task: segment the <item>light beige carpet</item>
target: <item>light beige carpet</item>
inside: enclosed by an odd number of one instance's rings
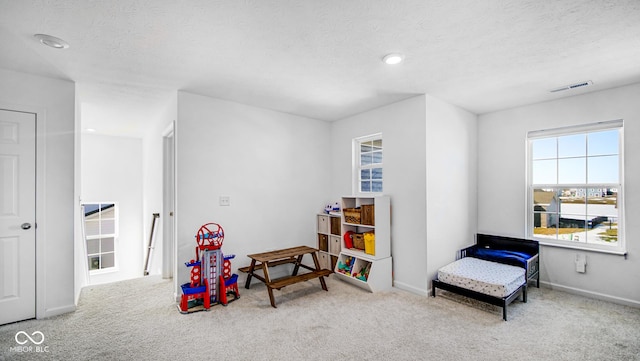
[[[329,292],[322,291],[317,279],[275,291],[277,310],[270,306],[265,286],[256,280],[249,291],[240,284],[241,298],[225,307],[218,304],[208,311],[181,315],[172,299],[171,281],[150,277],[84,289],[76,312],[44,320],[32,320],[0,326],[0,360],[346,360],[640,360],[640,310],[541,288],[530,287],[528,303],[516,301],[508,308],[509,321],[503,322],[500,308],[483,304],[441,291],[436,298],[420,296],[397,290],[372,294],[335,279],[332,275],[327,281]],[[17,352],[16,334],[22,331],[38,341],[36,331],[41,331],[45,339],[38,347],[49,352]],[[26,341],[23,333],[18,340]]]

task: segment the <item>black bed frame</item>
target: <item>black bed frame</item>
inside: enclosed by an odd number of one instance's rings
[[[481,234],[477,234],[476,244],[472,246],[462,249],[458,253],[456,260],[465,257],[475,256],[475,251],[480,248],[486,248],[500,250],[508,250],[522,252],[532,255],[526,262],[525,269],[526,281],[517,289],[509,295],[504,297],[496,297],[442,282],[434,278],[432,285],[432,296],[436,297],[436,288],[442,289],[494,305],[499,306],[503,308],[503,319],[507,322],[507,306],[521,295],[525,304],[527,301],[527,286],[529,281],[536,280],[536,286],[539,287],[539,245],[537,241],[492,235]],[[506,261],[499,262],[522,267],[521,264],[513,263]]]

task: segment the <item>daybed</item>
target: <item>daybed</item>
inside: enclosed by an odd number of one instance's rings
[[[439,269],[437,275],[432,284],[432,296],[436,297],[436,288],[438,288],[456,293],[481,301],[503,307],[503,319],[507,321],[507,306],[522,294],[523,303],[527,301],[527,285],[529,281],[534,280],[539,288],[539,246],[537,241],[484,234],[478,234],[476,244],[460,250],[456,261]]]

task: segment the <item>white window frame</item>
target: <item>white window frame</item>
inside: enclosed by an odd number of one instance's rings
[[[361,165],[361,145],[362,143],[374,140],[383,140],[382,133],[377,133],[370,135],[354,138],[352,144],[352,152],[353,156],[352,163],[352,190],[354,195],[381,195],[384,191],[384,142],[382,148],[383,158],[382,162],[364,166]],[[372,191],[361,191],[361,186],[360,177],[362,169],[370,169],[373,168],[383,168],[383,175],[381,181],[383,185],[382,191],[378,192]]]
[[[88,270],[90,275],[94,275],[106,273],[116,272],[119,270],[118,263],[118,247],[119,221],[119,206],[117,202],[101,201],[97,202],[82,202],[82,222],[84,241],[84,255]],[[97,204],[101,205],[114,204],[114,233],[102,233],[101,228],[97,235],[87,236],[85,232],[86,222],[84,206],[89,205]],[[113,248],[113,252],[102,252],[101,248],[98,253],[89,253],[87,241],[91,239],[97,239],[106,238],[108,237],[113,237],[114,241]],[[114,263],[112,267],[108,267],[92,270],[89,261],[89,257],[95,255],[101,255],[108,253],[113,253],[114,259]]]
[[[527,133],[527,154],[526,158],[527,170],[527,177],[526,212],[527,218],[525,231],[528,237],[536,240],[543,245],[622,255],[626,255],[626,242],[624,228],[625,223],[624,198],[624,165],[623,120],[613,120],[590,124],[542,130],[531,131]],[[534,189],[544,188],[553,189],[582,188],[606,188],[617,188],[618,224],[618,243],[614,246],[569,241],[535,236],[533,230],[535,225],[534,216]],[[606,130],[618,130],[618,166],[619,172],[618,183],[614,184],[603,183],[565,184],[533,184],[533,175],[532,142],[536,140],[576,134],[582,134]]]

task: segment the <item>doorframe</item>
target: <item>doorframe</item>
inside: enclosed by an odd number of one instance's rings
[[[36,169],[35,180],[36,184],[35,191],[35,218],[34,220],[35,230],[35,317],[39,319],[47,317],[45,298],[46,292],[46,282],[45,271],[46,267],[45,238],[47,231],[46,225],[45,182],[46,129],[46,113],[44,108],[19,104],[14,104],[0,101],[0,108],[12,111],[34,114],[35,118]]]
[[[163,251],[162,274],[162,278],[173,278],[176,284],[177,266],[177,250],[176,216],[175,212],[176,204],[176,159],[175,152],[176,148],[175,129],[175,121],[172,121],[162,134],[163,158],[163,185],[162,189],[163,195],[163,203],[162,205],[163,213],[162,217],[163,227],[162,247]]]

